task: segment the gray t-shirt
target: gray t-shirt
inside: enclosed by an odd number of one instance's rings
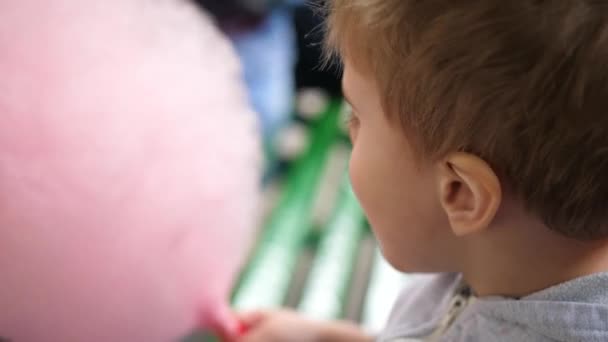
[[[608,273],[601,273],[580,278],[552,287],[520,299],[513,299],[501,297],[476,298],[463,291],[461,275],[455,274],[446,274],[421,276],[413,285],[406,288],[396,303],[386,328],[378,338],[379,342],[423,341],[442,342],[461,342],[511,341],[515,342],[530,341],[590,342],[597,341],[608,342]]]

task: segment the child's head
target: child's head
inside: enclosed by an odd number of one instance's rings
[[[575,240],[600,240],[608,237],[608,96],[608,3],[577,0],[556,1],[452,0],[417,1],[409,0],[332,0],[330,6],[327,42],[330,50],[341,55],[345,63],[344,90],[354,109],[355,118],[352,129],[354,144],[351,167],[353,185],[389,260],[402,269],[445,270],[451,267],[450,261],[462,255],[455,251],[468,237],[490,231],[497,221],[505,219],[503,211],[514,207],[560,235]]]

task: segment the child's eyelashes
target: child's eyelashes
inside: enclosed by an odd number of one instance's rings
[[[344,121],[346,126],[349,130],[359,125],[359,119],[350,106],[349,105],[346,109],[345,107],[344,116]]]
[[[347,119],[347,125],[349,128],[350,129],[358,127],[359,123],[359,119],[355,114],[351,112],[348,116]]]
[[[353,143],[356,140],[357,132],[359,128],[360,123],[359,118],[353,111],[351,107],[350,106],[346,108],[345,107],[344,115],[344,119],[345,125],[347,128],[350,138]]]

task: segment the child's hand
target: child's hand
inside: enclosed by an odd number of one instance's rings
[[[238,340],[238,342],[306,342],[321,341],[323,327],[324,323],[313,321],[305,318],[294,312],[288,311],[269,311],[267,312],[255,312],[244,314],[240,317],[242,322],[247,330],[243,337]]]
[[[247,332],[236,341],[241,342],[335,342],[343,341],[356,342],[360,341],[364,342],[373,341],[371,337],[367,336],[355,326],[348,323],[338,322],[326,322],[311,320],[303,317],[292,311],[272,311],[268,312],[257,312],[241,315],[241,320],[247,329]]]

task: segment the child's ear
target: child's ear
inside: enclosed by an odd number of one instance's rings
[[[457,236],[463,236],[483,231],[488,227],[494,218],[501,202],[502,196],[501,187],[498,177],[487,163],[474,155],[466,153],[453,153],[443,160],[439,166],[438,179],[440,202],[447,216],[453,231]]]

